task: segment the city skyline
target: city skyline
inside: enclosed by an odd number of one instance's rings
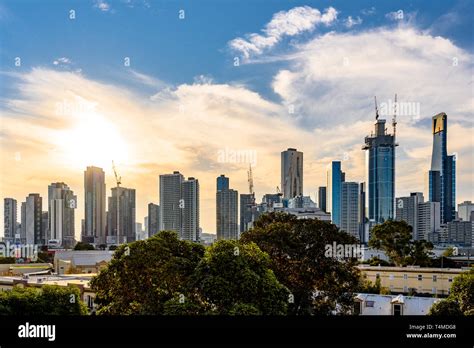
[[[84,185],[82,173],[88,165],[100,167],[105,171],[106,198],[115,184],[112,159],[116,164],[125,186],[136,190],[136,221],[142,223],[149,203],[159,204],[158,175],[178,171],[199,179],[201,226],[204,232],[216,233],[215,178],[222,173],[231,179],[233,190],[248,194],[247,171],[251,161],[257,203],[264,194],[275,193],[280,181],[280,152],[293,147],[304,153],[304,193],[316,202],[318,187],[326,185],[326,165],[340,160],[348,181],[366,182],[365,154],[360,148],[374,121],[373,96],[377,94],[381,116],[390,124],[394,93],[403,108],[398,112],[395,197],[406,197],[412,192],[422,192],[429,198],[427,177],[432,151],[431,118],[443,111],[449,116],[448,151],[456,156],[456,205],[474,197],[474,132],[470,74],[473,49],[462,30],[468,13],[462,1],[429,9],[422,4],[399,3],[397,9],[385,4],[357,8],[353,5],[328,5],[320,2],[267,4],[248,18],[247,4],[234,13],[235,24],[227,24],[208,1],[198,6],[184,2],[185,18],[179,19],[179,5],[169,4],[160,9],[154,5],[129,8],[115,3],[106,11],[85,3],[77,4],[77,19],[69,20],[70,5],[49,4],[51,23],[63,37],[50,31],[39,31],[38,44],[59,40],[47,51],[17,46],[24,34],[14,32],[23,22],[18,19],[20,13],[36,12],[9,1],[0,6],[0,21],[5,50],[1,55],[1,171],[0,196],[15,198],[20,205],[29,193],[40,193],[45,211],[48,184],[64,181],[77,197],[75,236],[79,240],[84,209]],[[116,31],[124,15],[132,16],[134,21],[161,22],[148,33],[146,27],[139,26],[128,36],[119,29],[117,36],[106,30],[101,38],[92,36],[109,25]],[[199,41],[192,31],[204,18],[212,23],[203,29],[208,41],[206,53],[193,42]],[[150,36],[164,37],[158,28],[168,24],[175,36],[159,45]],[[277,20],[290,15],[296,22],[278,32],[272,31]],[[91,49],[84,50],[84,44],[69,44],[78,34],[89,39]],[[42,20],[31,15],[26,33],[37,30]],[[250,40],[253,33],[272,43],[261,46]],[[90,25],[85,32],[76,28],[85,15]],[[223,28],[219,35],[210,35],[214,24]],[[456,22],[443,17],[443,12],[458,15]],[[232,6],[221,4],[222,13],[232,12]],[[143,37],[139,50],[131,37]],[[125,40],[115,39],[116,48],[106,42],[121,35]],[[362,19],[359,24],[349,21],[349,17]],[[221,158],[220,151],[231,155]],[[395,17],[403,9],[402,19]],[[127,56],[131,64],[125,66]]]

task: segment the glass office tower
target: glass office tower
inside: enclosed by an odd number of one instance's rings
[[[456,172],[455,155],[447,155],[447,116],[444,112],[432,117],[433,146],[432,153],[431,169],[429,172],[429,200],[433,202],[440,202],[441,216],[441,222],[446,223],[453,220],[455,216],[455,170]]]
[[[369,221],[377,224],[394,218],[395,175],[395,148],[397,145],[395,142],[395,135],[387,133],[385,120],[378,119],[378,114],[375,125],[375,132],[365,138],[365,145],[362,149],[367,150],[368,188],[368,203],[369,209],[368,213]]]

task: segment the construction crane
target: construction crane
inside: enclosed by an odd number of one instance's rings
[[[116,167],[114,163],[114,161],[112,161],[112,166],[114,173],[116,181],[116,186],[117,190],[116,194],[117,198],[117,203],[116,201],[117,207],[117,245],[120,245],[120,228],[119,230],[120,224],[120,220],[119,213],[120,215],[119,204],[119,196],[120,198],[119,190],[121,183],[121,176],[118,175]]]

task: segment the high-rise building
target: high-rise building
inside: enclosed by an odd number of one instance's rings
[[[156,204],[152,203],[148,203],[148,214],[146,226],[147,232],[149,237],[150,237],[156,234],[160,231],[160,206]]]
[[[303,153],[293,148],[289,148],[285,151],[281,152],[281,188],[283,195],[283,199],[289,199],[303,194]]]
[[[26,201],[22,203],[22,242],[27,244],[46,245],[45,236],[43,232],[42,215],[42,198],[38,193],[33,193],[26,196]]]
[[[75,244],[75,209],[77,205],[77,198],[69,187],[65,183],[59,182],[48,185],[48,213],[49,219],[48,226],[47,241],[52,240],[57,241],[56,245],[60,245],[67,248],[72,248]]]
[[[17,223],[17,201],[12,198],[4,198],[4,241],[14,242],[16,233]]]
[[[198,242],[200,241],[200,195],[199,180],[189,176],[188,180],[182,181],[182,201],[183,205],[182,210],[182,217],[180,233],[180,239]]]
[[[216,207],[216,225],[217,239],[220,240],[239,239],[238,218],[238,191],[229,188],[229,179],[222,175],[217,178]]]
[[[322,186],[318,188],[318,208],[325,212],[327,211],[326,200],[326,195],[327,195],[325,186]]]
[[[397,145],[395,139],[395,129],[393,134],[387,133],[386,126],[386,121],[378,118],[378,110],[376,114],[375,133],[365,137],[365,144],[362,149],[367,151],[368,201],[368,214],[369,220],[372,224],[377,224],[394,218],[395,186],[395,148]]]
[[[369,238],[368,233],[368,227],[366,211],[366,183],[361,183],[359,184],[358,207],[358,212],[359,232],[359,238],[360,242],[365,244],[368,243]]]
[[[341,182],[341,206],[340,225],[340,229],[352,235],[358,239],[360,238],[359,233],[359,206],[358,208],[359,200],[359,184],[355,182]]]
[[[327,205],[326,208],[328,213],[331,213],[332,222],[339,227],[341,226],[341,195],[342,181],[341,161],[334,161],[330,163],[327,169],[326,203]]]
[[[227,177],[223,174],[221,174],[217,179],[217,191],[221,191],[224,190],[229,189],[229,178]]]
[[[101,168],[89,166],[84,173],[85,212],[84,233],[81,238],[83,242],[99,244],[106,244],[106,196],[105,173]]]
[[[240,234],[241,234],[249,229],[253,226],[253,222],[255,221],[257,212],[257,208],[255,200],[255,194],[254,193],[250,194],[240,194]]]
[[[396,200],[396,221],[404,221],[412,227],[412,236],[413,240],[419,240],[418,235],[419,236],[417,223],[418,219],[418,204],[424,202],[424,195],[420,192],[413,192],[407,197],[398,197]],[[422,239],[425,237],[422,235]]]
[[[428,241],[431,240],[430,236],[439,231],[440,227],[440,202],[434,202],[428,201],[426,202],[418,203],[417,213],[416,234],[416,240],[424,240]]]
[[[432,152],[431,169],[429,172],[429,200],[435,202],[441,202],[441,223],[447,223],[455,218],[455,200],[456,192],[455,188],[456,182],[456,162],[454,155],[447,156],[447,116],[444,112],[432,117],[433,147]]]
[[[119,243],[127,243],[135,241],[136,235],[135,229],[136,227],[136,194],[135,189],[131,189],[122,187],[113,187],[111,190],[112,196],[108,198],[108,206],[107,237],[107,244],[117,244],[117,212],[119,213],[119,235],[120,239]],[[117,200],[120,208],[117,210]]]
[[[184,180],[184,176],[178,171],[174,171],[173,174],[164,174],[159,176],[160,204],[159,203],[160,208],[161,224],[160,230],[171,230],[180,233],[182,214],[182,209],[184,208],[182,198],[182,183]]]
[[[454,244],[466,247],[472,246],[474,235],[474,223],[470,221],[454,220],[447,223],[447,243]]]
[[[474,204],[470,201],[465,201],[462,203],[458,204],[458,216],[460,220],[474,222],[473,217],[474,208]]]

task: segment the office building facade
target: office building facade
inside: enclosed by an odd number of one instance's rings
[[[231,239],[235,240],[239,238],[238,219],[238,191],[229,188],[229,179],[224,177],[222,174],[217,180],[216,205],[216,231],[218,240],[227,240]],[[225,178],[226,185],[219,185],[220,180],[222,182],[224,178]]]
[[[303,153],[293,148],[289,148],[285,151],[281,152],[281,188],[283,195],[283,199],[289,199],[303,194]]]
[[[432,239],[432,235],[436,233],[440,230],[440,203],[436,202],[427,201],[418,204],[417,209],[416,236],[415,240],[424,240],[428,241]]]
[[[429,172],[429,201],[440,202],[441,212],[441,222],[446,223],[455,219],[456,175],[456,160],[454,155],[447,155],[447,116],[444,112],[436,115],[432,119],[433,146],[432,151],[431,168]]]
[[[325,212],[327,211],[326,198],[327,193],[326,192],[326,187],[324,186],[322,186],[318,188],[318,208],[323,211]]]
[[[156,234],[160,231],[160,226],[161,222],[160,215],[160,206],[156,204],[150,203],[148,205],[148,215],[146,223],[146,232],[147,232],[149,237],[150,237]]]
[[[189,177],[188,179],[182,182],[182,201],[183,205],[181,209],[182,213],[182,217],[180,233],[180,239],[198,242],[200,241],[200,194],[199,181],[193,177]]]
[[[423,203],[424,199],[423,193],[419,192],[410,193],[410,196],[404,197],[398,197],[396,200],[396,221],[404,221],[412,227],[412,238],[417,241],[418,237],[418,224],[417,226],[418,218],[418,204]]]
[[[458,204],[458,218],[463,221],[469,221],[474,222],[473,216],[474,208],[474,204],[470,201],[465,201],[462,203]]]
[[[135,241],[136,237],[136,190],[123,187],[115,187],[111,189],[112,196],[108,198],[107,244],[127,243]],[[117,218],[117,213],[118,215],[118,221]]]
[[[45,236],[43,232],[42,209],[42,198],[38,193],[33,193],[26,196],[26,201],[22,203],[22,228],[21,239],[22,243],[31,244],[42,245],[46,245]]]
[[[66,248],[72,248],[75,244],[75,211],[77,204],[77,198],[69,187],[65,183],[59,182],[48,185],[48,213],[49,217],[48,222],[48,227],[47,240],[54,240],[56,245],[62,246]]]
[[[15,240],[17,225],[17,201],[12,198],[4,198],[4,241],[14,242]]]
[[[376,114],[375,132],[365,138],[365,144],[362,150],[366,150],[367,158],[366,156],[367,164],[368,215],[369,221],[373,224],[378,224],[394,218],[395,186],[395,148],[397,145],[395,141],[395,134],[389,134],[386,130],[386,121],[378,118],[378,113]]]
[[[341,182],[341,208],[340,225],[340,229],[354,236],[355,238],[360,239],[359,230],[359,184],[355,182]]]
[[[166,174],[160,175],[159,179],[160,201],[160,207],[161,225],[160,230],[171,230],[180,233],[182,214],[183,201],[182,200],[182,184],[184,180],[184,176],[178,171],[174,171],[173,174]]]
[[[326,196],[327,212],[331,214],[331,218],[333,223],[339,227],[341,226],[341,191],[342,187],[343,175],[341,169],[341,161],[334,161],[330,163],[327,169],[327,177]]]
[[[255,200],[255,194],[254,193],[250,194],[240,194],[240,234],[241,234],[249,229],[253,226],[253,222],[255,221],[257,213],[257,208]]]
[[[82,236],[82,242],[93,243],[99,245],[106,244],[106,225],[107,221],[106,212],[106,196],[105,173],[101,168],[91,166],[86,169],[84,176],[84,193],[85,211],[84,232]]]

